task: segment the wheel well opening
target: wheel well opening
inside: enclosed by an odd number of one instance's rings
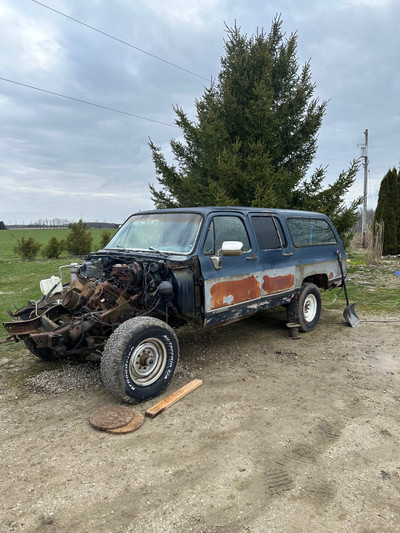
[[[307,277],[302,281],[305,283],[307,282],[315,284],[318,288],[326,289],[325,290],[329,288],[329,283],[328,276],[325,274],[318,274]]]

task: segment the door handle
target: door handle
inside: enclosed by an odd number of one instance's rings
[[[253,261],[259,260],[258,259],[258,255],[257,257],[254,253],[251,257],[246,257],[246,260]]]
[[[283,256],[289,257],[293,255],[293,253],[291,252],[289,253],[282,253]]]

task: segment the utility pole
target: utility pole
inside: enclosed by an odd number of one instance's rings
[[[364,133],[365,138],[364,145],[361,146],[361,156],[364,160],[363,167],[364,165],[364,192],[363,200],[362,223],[362,244],[365,249],[366,245],[366,227],[367,205],[368,179],[368,129],[366,129]]]

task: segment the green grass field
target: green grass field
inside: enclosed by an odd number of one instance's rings
[[[40,280],[59,274],[59,267],[81,259],[63,255],[58,259],[49,260],[41,258],[31,262],[23,262],[13,253],[13,247],[21,237],[27,238],[31,237],[45,245],[53,234],[59,239],[66,237],[68,230],[58,229],[44,229],[42,230],[30,230],[0,231],[0,322],[8,321],[9,317],[7,310],[24,306],[29,300],[38,299],[41,295],[39,284]],[[376,266],[367,266],[365,260],[366,253],[362,250],[354,250],[349,253],[348,275],[349,279],[348,288],[350,303],[357,303],[356,311],[361,315],[383,313],[400,318],[400,276],[395,275],[395,271],[400,271],[400,258],[385,258],[381,264]],[[344,309],[346,304],[343,290],[336,289],[322,294],[324,308],[339,310]],[[100,248],[100,241],[101,229],[93,229],[93,251]],[[0,325],[0,338],[6,337],[6,331]],[[64,275],[68,275],[68,270],[64,270]],[[69,281],[67,276],[63,281]]]

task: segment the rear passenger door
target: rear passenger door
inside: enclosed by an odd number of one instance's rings
[[[250,217],[258,245],[258,261],[261,272],[260,276],[261,280],[261,303],[260,307],[268,307],[281,304],[290,301],[295,285],[295,275],[294,252],[289,246],[283,229],[278,217],[272,214],[254,213]]]

